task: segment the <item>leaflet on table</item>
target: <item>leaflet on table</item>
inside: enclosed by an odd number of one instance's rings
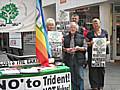
[[[53,69],[55,67],[51,66],[53,67],[35,67],[24,69],[20,69],[20,73],[36,73],[40,72],[44,70]]]
[[[22,73],[36,73],[41,72],[36,68],[30,68],[26,69],[21,69],[19,70],[21,74]]]
[[[22,68],[0,68],[0,73],[3,75],[14,75],[22,73],[38,73],[44,70],[52,69],[56,67],[53,65],[49,66],[51,67],[41,67],[43,66],[37,67],[25,68],[26,69]]]
[[[16,68],[0,68],[0,71],[2,75],[13,75],[20,74],[19,70]]]
[[[84,49],[84,47],[81,47],[77,46],[72,48],[67,48],[65,49],[71,51],[77,49],[75,48],[80,49]]]

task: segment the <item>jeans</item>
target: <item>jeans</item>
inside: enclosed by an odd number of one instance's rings
[[[80,66],[79,72],[80,78],[80,90],[84,90],[84,70],[83,66]]]

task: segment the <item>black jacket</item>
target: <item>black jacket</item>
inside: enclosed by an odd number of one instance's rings
[[[85,54],[84,53],[86,52],[82,51],[76,51],[74,55],[74,61],[77,61],[75,62],[81,65],[83,65],[85,62]],[[84,36],[82,34],[76,33],[75,32],[74,41],[75,45],[73,46],[77,47],[75,46],[83,47],[84,43]],[[72,59],[71,61],[71,57],[72,55],[70,53],[64,52],[63,59],[65,64],[69,66],[69,63],[73,61]],[[64,37],[64,43],[63,47],[66,48],[70,48],[70,46],[71,34],[70,33]]]

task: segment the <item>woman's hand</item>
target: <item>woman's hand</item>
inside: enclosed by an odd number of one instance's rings
[[[87,43],[88,46],[91,46],[95,43],[92,41],[88,42]]]

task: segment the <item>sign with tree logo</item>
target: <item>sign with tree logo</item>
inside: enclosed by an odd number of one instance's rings
[[[34,31],[35,21],[36,16],[35,14],[36,8],[36,4],[35,0],[30,0],[32,1],[26,0],[1,0],[0,3],[0,32],[7,32],[11,31],[18,32],[33,31]]]
[[[11,4],[6,4],[6,5],[2,7],[1,11],[0,16],[5,22],[7,24],[12,24],[12,20],[13,20],[17,17],[19,13],[18,9],[14,3],[9,3]]]

